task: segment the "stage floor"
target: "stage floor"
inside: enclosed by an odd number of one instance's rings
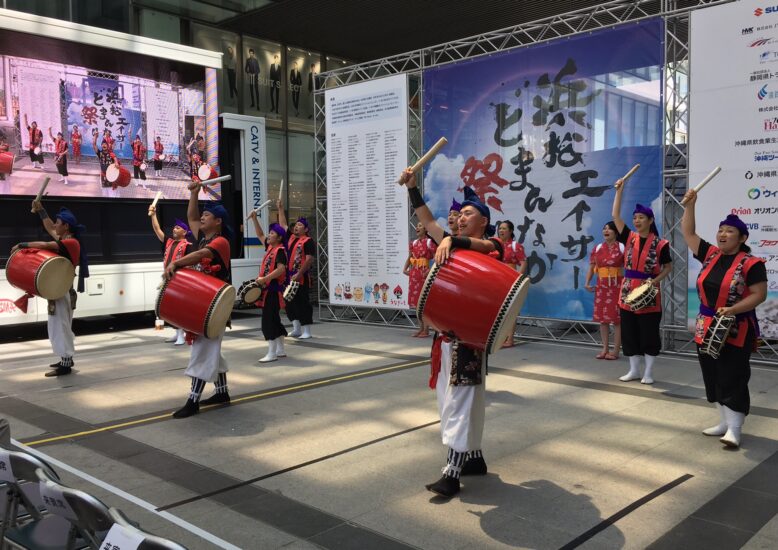
[[[233,405],[207,410],[190,419],[174,420],[168,414],[183,404],[190,384],[183,374],[189,350],[162,341],[173,332],[142,328],[90,334],[77,338],[76,373],[59,379],[42,377],[53,357],[47,340],[29,340],[0,344],[0,415],[9,419],[13,437],[63,464],[55,467],[67,484],[87,490],[110,505],[119,507],[146,529],[181,542],[190,548],[415,548],[436,549],[511,548],[778,548],[778,369],[754,366],[751,384],[752,414],[747,418],[740,451],[724,450],[717,438],[704,437],[699,431],[717,421],[715,409],[704,400],[698,362],[684,358],[659,357],[653,387],[617,381],[626,370],[626,361],[599,361],[594,348],[546,343],[523,343],[492,356],[487,384],[487,415],[483,449],[490,474],[464,480],[461,495],[445,503],[423,488],[438,478],[446,455],[440,442],[435,394],[427,388],[430,340],[411,339],[409,330],[328,323],[315,325],[312,341],[287,340],[288,358],[261,366],[255,361],[265,353],[257,316],[240,316],[223,341]]]

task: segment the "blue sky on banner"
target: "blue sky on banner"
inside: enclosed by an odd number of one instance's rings
[[[583,288],[591,252],[602,239],[602,227],[611,217],[613,182],[638,162],[642,166],[625,189],[622,215],[629,223],[635,203],[650,205],[661,218],[661,143],[662,121],[661,68],[663,63],[662,24],[659,20],[627,25],[618,28],[429,69],[424,72],[424,145],[426,149],[444,135],[450,142],[425,170],[425,199],[443,227],[452,197],[461,200],[463,184],[470,185],[491,208],[492,220],[511,220],[516,226],[516,239],[524,245],[530,264],[529,273],[534,283],[522,312],[526,316],[584,320],[591,319],[594,296]]]

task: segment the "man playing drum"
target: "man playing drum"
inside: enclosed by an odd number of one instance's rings
[[[460,475],[484,475],[488,472],[481,448],[485,411],[485,398],[484,377],[486,373],[487,354],[439,333],[433,343],[430,387],[436,389],[439,410],[441,418],[441,434],[443,444],[449,448],[442,478],[426,487],[429,491],[445,498],[450,498],[460,492]],[[416,178],[412,169],[405,169],[399,181],[407,186],[411,204],[419,220],[425,227],[430,238],[438,244],[435,256],[436,263],[443,264],[448,260],[453,248],[462,248],[502,258],[502,246],[499,239],[489,238],[494,232],[494,227],[490,225],[490,211],[469,187],[465,187],[465,198],[457,220],[458,236],[453,237],[437,224],[416,185]],[[452,315],[463,315],[453,305]]]
[[[624,266],[625,270],[619,301],[622,336],[622,347],[624,355],[629,359],[630,371],[619,379],[624,382],[640,379],[642,384],[654,384],[652,369],[661,348],[660,326],[661,316],[661,295],[657,292],[654,298],[638,310],[627,304],[627,298],[640,287],[644,290],[651,290],[651,285],[658,290],[660,283],[672,271],[672,266],[668,241],[659,238],[653,212],[650,208],[637,204],[633,212],[634,232],[628,228],[621,216],[621,204],[624,181],[620,179],[615,184],[616,190],[612,210],[612,216],[618,232],[617,240],[625,245]],[[639,365],[641,355],[645,360],[645,369],[641,378]]]
[[[313,309],[310,302],[309,292],[312,284],[310,272],[315,256],[315,242],[310,236],[309,224],[306,218],[300,216],[292,227],[292,236],[288,239],[287,247],[289,254],[289,274],[292,282],[296,282],[300,285],[292,299],[286,305],[286,312],[293,325],[292,337],[303,339],[311,338],[311,326],[313,322]],[[287,220],[283,207],[282,201],[278,199],[277,203],[279,224],[284,230],[289,231]]]
[[[702,431],[707,436],[721,436],[720,441],[729,447],[739,447],[741,430],[745,417],[749,412],[750,400],[748,385],[750,377],[750,356],[759,335],[755,308],[767,298],[767,276],[764,259],[750,255],[750,247],[746,244],[749,234],[747,225],[735,215],[728,215],[719,225],[715,246],[696,235],[695,210],[697,192],[691,188],[685,195],[686,208],[681,223],[682,232],[689,249],[703,265],[697,280],[700,307],[696,325],[695,336],[708,402],[715,403],[720,415],[719,424]],[[705,340],[721,318],[734,316],[734,322],[726,327],[719,337],[724,343],[717,357],[703,353]]]
[[[36,200],[32,203],[33,210],[39,214],[45,229],[55,241],[43,241],[19,243],[12,249],[12,253],[18,249],[35,248],[52,251],[66,258],[75,266],[79,266],[78,292],[84,292],[84,279],[89,277],[87,254],[79,241],[86,228],[78,223],[72,212],[66,208],[61,208],[53,223],[40,202]],[[70,374],[74,365],[74,334],[72,330],[73,311],[76,305],[76,292],[71,288],[69,293],[57,300],[50,300],[48,306],[48,333],[53,352],[60,357],[60,361],[51,365],[45,376],[50,377]]]
[[[25,125],[29,133],[29,154],[33,168],[42,169],[44,160],[42,151],[43,135],[42,131],[38,127],[36,121],[33,121],[31,125],[27,123],[27,116],[25,113],[24,118]]]
[[[165,270],[165,276],[168,280],[175,275],[176,270],[188,266],[195,266],[199,270],[227,282],[231,281],[230,268],[230,245],[228,240],[231,235],[228,213],[223,205],[211,203],[206,206],[201,215],[198,208],[198,199],[199,185],[192,183],[189,187],[191,193],[187,213],[189,225],[195,240],[201,237],[195,251],[169,263]],[[229,404],[230,400],[227,384],[228,365],[221,352],[223,333],[216,338],[208,338],[198,335],[193,341],[189,365],[184,373],[191,378],[191,388],[189,396],[184,406],[172,414],[176,418],[185,418],[198,413],[200,404]],[[211,397],[201,401],[201,395],[207,382],[215,383],[216,391]]]

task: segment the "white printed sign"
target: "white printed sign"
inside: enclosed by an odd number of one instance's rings
[[[16,481],[12,469],[9,452],[4,449],[0,448],[0,481],[4,481],[12,483]]]
[[[104,540],[101,546],[101,550],[137,550],[144,541],[145,537],[142,533],[130,530],[118,524],[114,524],[109,531]]]
[[[77,520],[77,516],[67,501],[62,492],[59,488],[49,483],[41,482],[39,485],[40,494],[43,504],[50,513],[60,516],[70,520]]]

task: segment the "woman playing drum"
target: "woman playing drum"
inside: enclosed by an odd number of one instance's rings
[[[161,136],[156,136],[154,143],[154,149],[153,164],[156,177],[161,177],[162,175],[163,162],[161,156],[164,152],[164,147],[161,141]]]
[[[311,329],[313,322],[313,310],[310,300],[310,292],[312,285],[311,271],[316,253],[314,241],[311,237],[309,223],[305,217],[299,217],[291,227],[291,235],[288,240],[287,248],[289,258],[288,269],[291,282],[296,282],[300,285],[293,297],[286,302],[286,315],[293,324],[293,330],[290,336],[302,339],[312,338]],[[279,224],[286,232],[290,230],[284,210],[282,200],[277,200],[277,207]]]
[[[441,422],[442,443],[448,447],[448,454],[442,477],[434,483],[427,485],[427,489],[445,498],[451,498],[460,491],[460,475],[484,475],[487,471],[481,448],[485,410],[485,396],[484,379],[488,354],[439,334],[433,342],[431,387],[436,389]],[[408,187],[410,201],[420,222],[424,225],[428,234],[438,245],[435,256],[436,263],[443,265],[449,258],[453,248],[462,248],[502,258],[502,246],[498,238],[488,238],[494,234],[494,227],[490,225],[490,211],[469,187],[465,187],[465,197],[458,220],[458,236],[453,237],[437,224],[416,185],[416,178],[412,169],[405,169],[400,181]],[[452,304],[452,315],[466,315],[468,312],[456,311],[456,304]]]
[[[417,238],[409,244],[409,255],[404,266],[404,274],[409,277],[408,298],[408,306],[415,309],[417,306],[420,292],[429,272],[430,262],[434,257],[437,246],[427,235],[426,229],[420,221],[416,226],[416,230]],[[429,337],[429,329],[424,323],[423,319],[419,319],[420,325],[420,329],[412,335],[415,337]]]
[[[198,207],[198,199],[199,185],[189,184],[190,196],[187,213],[189,226],[195,239],[201,237],[195,251],[169,263],[164,272],[167,279],[173,278],[176,270],[188,266],[195,266],[198,270],[230,283],[230,248],[229,239],[231,235],[228,212],[221,204],[209,203],[200,215]],[[230,400],[226,376],[228,365],[221,352],[223,332],[216,338],[197,337],[193,339],[189,365],[184,373],[191,378],[191,388],[189,396],[184,406],[172,415],[176,418],[185,418],[198,413],[200,404],[228,404]],[[215,383],[215,394],[204,400],[200,400],[202,393],[207,382]]]
[[[520,273],[524,274],[526,270],[527,260],[525,251],[523,245],[519,243],[515,240],[514,225],[511,221],[508,220],[497,223],[497,234],[503,246],[503,262],[513,267]],[[514,343],[513,331],[504,344],[503,347],[512,347]]]
[[[760,332],[754,308],[766,300],[767,293],[767,276],[764,259],[750,255],[750,249],[746,243],[749,233],[747,225],[735,215],[728,215],[719,225],[715,246],[696,235],[695,213],[696,193],[693,189],[686,192],[686,207],[680,226],[689,249],[703,265],[696,282],[701,306],[696,321],[695,337],[708,402],[715,403],[720,415],[719,424],[702,431],[707,436],[722,436],[720,441],[729,447],[739,447],[742,426],[750,406],[748,384],[750,377],[750,356]],[[731,328],[723,333],[724,345],[716,359],[701,352],[703,342],[719,319],[726,316],[734,316],[735,320]]]
[[[170,263],[183,257],[192,252],[193,244],[187,239],[193,235],[187,224],[177,218],[171,231],[171,236],[167,237],[161,228],[156,215],[156,206],[149,206],[149,215],[151,218],[153,230],[160,241],[165,243],[163,259],[163,267],[167,267]],[[185,331],[180,328],[176,328],[176,336],[165,341],[177,346],[185,344]]]
[[[55,164],[60,175],[59,181],[64,183],[64,185],[68,185],[68,176],[67,161],[68,143],[64,138],[62,132],[58,132],[55,137],[50,126],[49,128],[49,134],[51,139],[54,143],[55,155]]]
[[[640,379],[643,384],[653,384],[652,368],[661,348],[660,326],[661,316],[661,295],[657,292],[654,298],[639,309],[630,306],[627,299],[631,294],[652,290],[651,285],[658,291],[660,283],[672,271],[672,266],[668,241],[659,238],[658,231],[654,222],[654,212],[649,208],[637,203],[632,218],[635,231],[630,231],[621,216],[621,203],[624,181],[620,179],[615,184],[616,190],[612,210],[612,216],[618,232],[617,240],[625,245],[624,267],[625,271],[619,301],[622,332],[622,344],[624,355],[629,358],[630,368],[628,373],[620,377],[623,382]],[[641,354],[645,361],[645,369],[641,379],[639,366]]]
[[[33,210],[39,214],[45,229],[55,241],[18,243],[12,250],[28,248],[36,248],[52,251],[70,260],[74,267],[79,265],[78,292],[84,292],[84,279],[89,277],[87,254],[81,244],[81,237],[86,228],[79,224],[71,211],[63,206],[55,217],[56,221],[52,222],[42,204],[37,200],[32,203]],[[72,330],[73,311],[76,304],[76,293],[72,289],[60,299],[48,301],[48,333],[54,354],[60,356],[60,361],[51,365],[45,376],[50,377],[70,374],[74,365],[74,334]]]
[[[257,305],[263,308],[262,317],[262,333],[268,343],[268,353],[258,361],[262,363],[275,361],[280,357],[286,357],[284,346],[284,337],[288,335],[286,329],[281,322],[280,311],[284,306],[283,295],[287,272],[286,267],[288,263],[286,250],[284,243],[286,232],[279,224],[271,224],[266,237],[258,221],[256,211],[252,211],[250,218],[253,222],[256,234],[267,250],[260,266],[260,271],[256,281],[264,289]]]
[[[621,330],[619,308],[618,304],[620,291],[623,281],[624,245],[617,241],[617,229],[614,221],[609,221],[603,228],[604,242],[597,245],[592,252],[590,260],[590,266],[586,278],[585,286],[587,290],[595,293],[593,320],[600,323],[600,334],[603,347],[601,353],[596,356],[597,359],[618,360],[621,343]],[[612,354],[609,348],[609,326],[614,325],[614,349]],[[598,281],[595,286],[591,286],[591,279],[596,272]]]

